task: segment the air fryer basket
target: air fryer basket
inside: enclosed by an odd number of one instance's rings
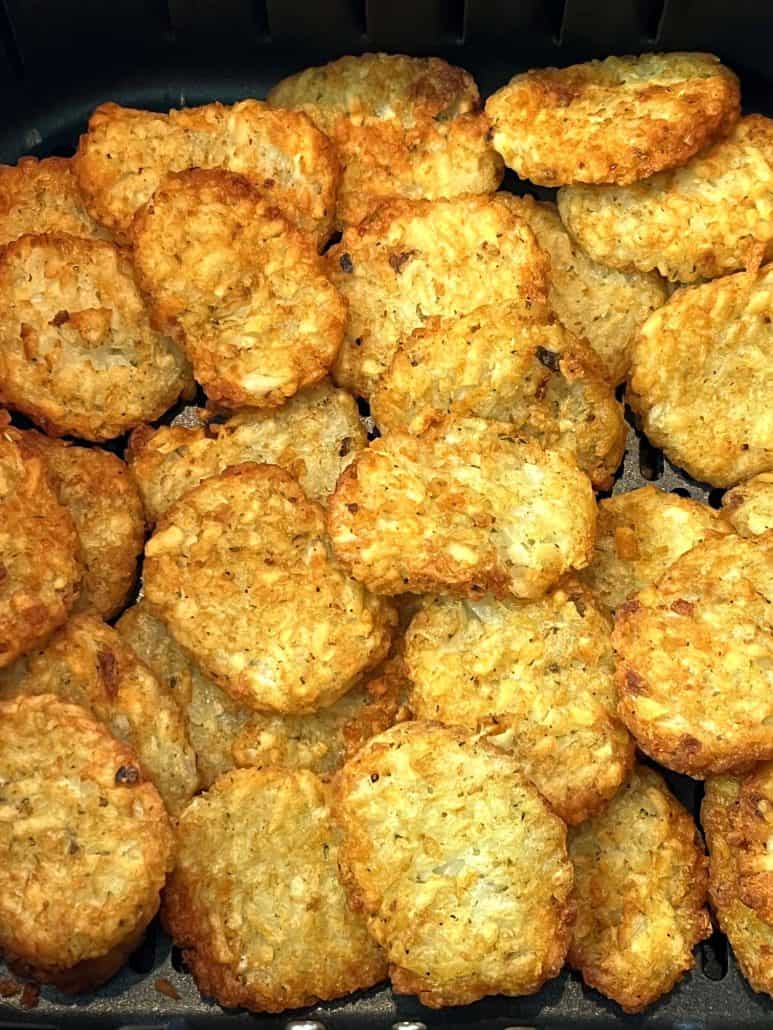
[[[294,70],[348,53],[377,49],[442,56],[473,72],[484,96],[525,68],[652,49],[698,49],[716,52],[741,75],[745,110],[773,114],[773,4],[763,0],[378,0],[0,0],[0,162],[13,163],[24,154],[71,154],[92,108],[104,100],[159,109],[264,95],[278,79]],[[95,995],[70,998],[44,987],[37,1006],[27,1011],[15,1001],[0,1002],[0,1030],[27,1028],[215,1030],[242,1027],[258,1030],[467,1030],[524,1030],[528,1027],[585,1030],[623,1025],[680,1030],[740,1030],[773,1026],[773,1000],[753,992],[743,979],[721,933],[699,946],[695,968],[664,1000],[639,1017],[627,1016],[567,971],[534,996],[520,999],[491,998],[467,1007],[434,1012],[387,989],[375,989],[300,1013],[258,1017],[201,1000],[178,951],[155,923],[123,971]],[[615,493],[655,482],[660,488],[718,505],[722,493],[695,482],[674,468],[630,426],[624,464],[614,488]],[[701,784],[667,772],[670,787],[697,817],[702,793]],[[505,189],[551,195],[519,182],[508,173]]]

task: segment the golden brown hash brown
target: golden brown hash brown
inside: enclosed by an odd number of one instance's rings
[[[346,229],[340,242],[326,254],[329,276],[349,304],[344,341],[333,373],[339,385],[369,398],[381,376],[388,367],[400,341],[432,316],[455,318],[482,305],[518,300],[527,311],[546,302],[549,265],[527,224],[513,212],[507,194],[489,196],[464,196],[452,200],[414,201],[403,199],[389,200],[359,226]]]
[[[269,94],[268,101],[272,106],[302,110],[333,141],[342,164],[337,210],[338,225],[357,224],[387,198],[401,196],[413,199],[450,198],[464,193],[481,194],[493,192],[502,180],[503,162],[491,144],[488,120],[483,113],[479,93],[470,74],[437,58],[421,58],[379,53],[345,57],[323,66],[307,69],[281,81]]]
[[[773,397],[773,264],[754,272],[738,273],[698,286],[676,291],[669,301],[647,320],[633,343],[627,401],[641,417],[643,430],[651,442],[664,450],[671,461],[695,478],[717,486],[729,486],[773,467],[773,411],[769,400]]]
[[[573,825],[600,811],[623,783],[633,762],[633,741],[618,718],[610,619],[596,606],[591,593],[567,579],[543,599],[527,602],[493,600],[463,601],[440,598],[429,599],[411,623],[406,638],[406,667],[413,686],[408,702],[415,717],[478,730],[492,743],[508,752],[563,820]]]
[[[592,260],[574,241],[562,224],[555,203],[539,202],[529,195],[509,198],[511,210],[525,220],[534,233],[538,243],[550,258],[549,304],[563,325],[577,336],[586,340],[602,364],[607,378],[613,386],[622,381],[628,371],[630,346],[636,332],[649,315],[667,300],[667,285],[655,272],[621,271]]]
[[[197,790],[199,784],[194,751],[189,741],[183,716],[173,693],[139,660],[114,629],[93,615],[82,613],[71,617],[64,627],[54,634],[43,648],[24,657],[0,673],[0,699],[37,694],[50,694],[85,708],[135,753],[146,777],[154,784],[170,813],[178,814]]]
[[[691,157],[730,131],[740,115],[740,87],[737,77],[713,55],[698,53],[652,53],[587,62],[562,68],[542,68],[519,74],[487,100],[486,111],[492,123],[494,146],[519,176],[546,187],[578,183],[630,184],[662,170],[684,165]]]
[[[339,475],[367,443],[366,433],[353,397],[326,382],[302,390],[281,407],[273,410],[248,409],[238,412],[224,422],[213,420],[211,412],[199,411],[200,425],[194,426],[139,427],[131,436],[127,456],[130,469],[142,496],[148,520],[154,524],[174,502],[209,476],[246,461],[277,464],[296,478],[309,499],[325,504],[335,487]]]
[[[773,763],[765,762],[754,768],[743,780],[741,784],[735,821],[735,833],[738,849],[737,866],[740,888],[740,897],[767,925],[773,925],[773,873],[769,851],[770,842],[773,835]]]
[[[773,472],[760,474],[728,491],[722,498],[722,513],[734,530],[742,536],[749,537],[760,535],[773,529]]]
[[[162,622],[150,614],[144,601],[139,603],[123,614],[116,627],[128,644],[175,696],[185,718],[189,737],[195,750],[202,785],[209,788],[219,775],[236,767],[278,766],[296,769],[304,768],[326,777],[338,768],[365,740],[407,717],[405,702],[408,685],[399,657],[390,658],[332,705],[303,716],[258,713],[236,703],[201,672],[197,665],[184,654]]]
[[[163,917],[192,972],[200,991],[227,1007],[242,1006],[254,1011],[277,1012],[335,998],[384,980],[387,968],[381,951],[369,937],[362,918],[349,908],[337,874],[340,834],[333,825],[329,808],[329,789],[310,772],[275,769],[234,771],[220,778],[207,793],[195,799],[184,812],[177,831],[177,861],[164,897]]]
[[[145,596],[152,612],[165,621],[174,637],[210,677],[239,701],[258,710],[298,713],[333,703],[351,687],[359,674],[376,665],[386,655],[397,616],[392,607],[349,577],[333,557],[324,530],[323,509],[306,499],[298,484],[284,471],[273,465],[243,464],[204,481],[169,509],[146,547],[144,571]]]
[[[96,441],[112,438],[141,423],[159,418],[191,384],[188,363],[175,343],[153,329],[134,278],[133,268],[126,254],[107,241],[80,239],[64,235],[25,236],[0,248],[0,401],[25,414],[52,435],[70,434]]]
[[[580,574],[580,578],[605,605],[614,611],[642,588],[653,585],[680,556],[713,534],[727,534],[728,527],[720,515],[706,504],[663,491],[652,486],[621,493],[599,502],[597,530],[593,560]]]
[[[736,829],[738,815],[739,795],[743,781],[736,777],[724,775],[709,778],[706,782],[704,797],[701,808],[701,821],[709,853],[709,898],[719,926],[728,939],[742,972],[754,990],[773,995],[773,927],[764,922],[742,899],[742,881],[739,874],[738,861],[740,854]]]
[[[247,99],[230,106],[214,103],[163,114],[105,103],[92,113],[86,133],[82,136],[75,160],[76,177],[91,215],[126,243],[134,214],[150,199],[167,173],[194,168],[223,168],[244,176],[305,233],[321,245],[332,231],[340,169],[333,144],[300,112],[274,110],[258,100]]]
[[[747,767],[755,761],[773,757],[773,540],[772,532],[751,541],[731,535],[706,540],[678,559],[654,586],[646,588],[618,610],[613,640],[618,656],[617,680],[621,698],[620,713],[642,750],[665,766],[697,778]]]
[[[545,449],[558,449],[572,456],[597,489],[609,489],[624,452],[625,428],[622,409],[596,358],[585,343],[568,332],[552,315],[525,312],[521,303],[486,305],[456,319],[432,318],[402,341],[371,398],[371,409],[381,431],[400,430],[418,434],[445,416],[474,416],[510,423],[525,437],[537,440]]]
[[[707,888],[707,863],[701,838],[691,816],[669,792],[662,778],[651,769],[639,766],[604,812],[569,832],[569,853],[575,868],[577,917],[568,962],[580,971],[586,983],[619,1003],[626,1012],[639,1012],[668,992],[694,964],[693,947],[711,934],[711,922],[705,905]]]
[[[339,865],[351,904],[367,918],[369,930],[386,951],[394,991],[414,994],[428,1007],[468,1004],[488,994],[522,995],[534,992],[561,970],[571,933],[573,872],[566,851],[566,827],[522,774],[511,757],[459,730],[417,720],[403,723],[372,739],[344,767],[334,780],[335,815],[344,835]]]
[[[367,588],[387,595],[430,592],[475,597],[490,591],[500,596],[539,597],[568,569],[584,567],[592,555],[596,513],[590,482],[569,457],[519,437],[512,425],[478,419],[445,420],[416,437],[397,431],[375,441],[357,456],[341,477],[327,509],[328,529],[337,557]]]
[[[324,265],[311,240],[297,229],[243,177],[220,170],[192,170],[167,176],[132,224],[133,250],[139,283],[149,296],[157,324],[178,336],[192,362],[195,376],[213,400],[224,405],[278,406],[300,389],[322,379],[337,355],[343,335],[347,307],[324,273]]]
[[[126,465],[115,455],[96,447],[81,447],[31,431],[23,433],[25,441],[43,457],[51,480],[61,504],[69,511],[75,525],[80,543],[79,554],[84,570],[80,593],[74,610],[91,610],[108,620],[122,610],[135,584],[138,559],[142,552],[145,538],[145,523],[142,500]]]
[[[42,643],[67,617],[78,597],[83,570],[78,559],[79,543],[77,532],[71,516],[58,500],[44,461],[19,431],[11,427],[7,415],[0,411],[0,668],[9,665],[20,655]]]
[[[31,157],[22,157],[16,165],[0,165],[0,244],[6,244],[28,233],[41,234],[59,232],[86,238],[104,238],[109,234],[88,215],[78,187],[71,159],[52,157],[41,160]]]
[[[623,270],[658,271],[669,280],[686,283],[714,277],[748,267],[756,268],[763,259],[773,257],[773,119],[751,114],[741,119],[727,139],[720,141],[683,166],[625,187],[579,186],[562,188],[557,196],[560,215],[569,232],[591,259]]]
[[[145,781],[133,752],[116,740],[83,709],[46,694],[0,702],[0,951],[26,976],[73,990],[85,990],[114,975],[158,909],[160,892],[172,859],[172,837],[166,812],[155,788]]]

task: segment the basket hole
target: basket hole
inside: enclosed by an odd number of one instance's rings
[[[177,945],[173,945],[171,949],[171,956],[170,958],[171,964],[174,970],[179,973],[188,973],[188,970],[184,960],[182,950]]]
[[[725,491],[720,488],[712,488],[708,494],[708,504],[714,509],[721,509],[722,500]]]
[[[144,938],[140,944],[130,956],[128,960],[129,967],[136,973],[145,975],[150,972],[154,966],[156,958],[156,950],[157,938],[156,929],[153,924],[148,930]]]
[[[662,476],[664,465],[664,461],[662,452],[651,444],[645,437],[641,437],[639,443],[639,466],[642,477],[648,481],[654,481],[658,479]]]
[[[701,963],[704,976],[713,981],[721,981],[726,976],[728,969],[728,941],[719,931],[715,931],[710,938],[701,944]]]
[[[670,493],[685,498],[690,499],[691,497],[689,490],[683,487],[676,487],[671,490]]]

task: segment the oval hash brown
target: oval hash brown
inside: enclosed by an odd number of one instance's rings
[[[58,500],[43,460],[19,431],[10,426],[7,414],[0,411],[0,668],[9,665],[20,655],[39,645],[64,621],[77,600],[82,577],[77,532],[71,516]]]
[[[164,895],[163,918],[204,996],[214,996],[223,1007],[241,1006],[259,1012],[278,1012],[336,998],[383,980],[386,972],[384,957],[367,933],[363,919],[349,908],[336,871],[340,838],[329,813],[329,789],[310,772],[274,769],[236,771],[222,776],[208,792],[194,800],[181,817],[177,832],[177,862]]]
[[[174,637],[210,677],[238,701],[256,709],[292,713],[312,710],[341,698],[358,676],[386,656],[397,619],[393,607],[349,577],[329,552],[321,507],[307,500],[297,483],[277,466],[243,464],[206,480],[169,509],[146,546],[144,585],[149,608],[167,624]]]
[[[157,323],[178,336],[193,364],[195,377],[214,401],[226,405],[278,406],[301,388],[322,380],[337,355],[343,335],[346,312],[344,301],[324,273],[324,265],[311,240],[280,214],[273,202],[262,195],[243,177],[221,170],[194,169],[168,175],[132,224],[133,253],[140,285],[149,296]]]
[[[81,239],[61,234],[23,237],[0,248],[0,400],[26,415],[53,436],[69,434],[93,441],[109,440],[142,422],[158,418],[192,385],[187,359],[172,340],[154,330],[136,284],[130,258],[109,241]]]
[[[150,199],[167,173],[194,168],[223,168],[246,177],[303,232],[310,234],[320,246],[332,231],[340,170],[333,144],[300,112],[273,110],[255,99],[245,99],[229,107],[217,103],[161,113],[122,107],[114,103],[101,104],[90,116],[87,132],[82,135],[74,163],[79,186],[91,215],[124,243],[129,242],[131,222],[136,212]]]
[[[668,790],[662,778],[654,770],[639,766],[605,811],[569,832],[569,851],[575,870],[577,915],[568,963],[580,971],[585,982],[619,1003],[626,1012],[637,1013],[668,992],[694,964],[693,947],[711,934],[711,922],[705,905],[707,888],[707,863],[701,838],[691,816]]]
[[[78,187],[71,158],[51,157],[40,160],[33,157],[23,157],[14,165],[0,165],[0,245],[10,242],[26,234],[44,234],[58,232],[85,238],[105,238],[109,234],[91,218],[86,209]]]
[[[617,681],[620,694],[620,714],[642,750],[663,765],[696,778],[747,767],[755,761],[773,757],[773,629],[770,624],[773,601],[773,533],[750,540],[731,535],[707,540],[679,558],[652,587],[645,588],[617,611],[613,642],[618,654]]]
[[[279,408],[270,410],[247,409],[236,413],[224,421],[214,420],[210,411],[197,412],[201,424],[194,426],[139,427],[131,436],[127,453],[129,467],[141,493],[149,521],[155,523],[174,502],[209,476],[246,461],[279,465],[296,478],[309,499],[325,504],[340,474],[367,442],[367,436],[353,397],[326,381],[300,391]]]
[[[415,717],[473,729],[511,756],[562,819],[571,825],[595,815],[612,798],[628,774],[633,761],[633,741],[618,718],[610,619],[596,606],[591,594],[569,579],[541,599],[525,603],[516,601],[428,599],[407,631],[405,660],[412,687],[408,703]]]
[[[608,58],[562,68],[541,68],[520,74],[486,100],[486,111],[492,123],[494,145],[517,175],[545,187],[580,183],[629,184],[663,170],[683,165],[709,144],[729,133],[740,115],[740,87],[737,77],[712,54],[671,52]]]
[[[394,991],[418,995],[420,1003],[433,1008],[471,1003],[488,994],[520,995],[532,993],[561,970],[571,933],[573,872],[566,851],[566,827],[519,771],[511,757],[459,730],[417,721],[401,724],[370,740],[344,767],[334,782],[334,813],[343,833],[340,867],[351,904],[365,914],[370,932],[386,951]]]
[[[308,68],[279,82],[269,93],[268,102],[273,106],[303,111],[334,143],[342,165],[337,208],[338,225],[357,224],[386,198],[402,196],[412,199],[434,199],[493,192],[502,181],[503,163],[491,144],[488,120],[483,113],[478,90],[470,74],[439,59],[379,53],[344,57],[320,67]]]
[[[344,339],[333,373],[337,384],[368,398],[391,361],[399,342],[432,316],[457,317],[484,304],[518,300],[526,310],[537,309],[546,302],[549,265],[527,224],[512,211],[506,194],[490,196],[465,196],[450,200],[418,201],[399,199],[387,201],[358,226],[345,229],[341,241],[326,254],[328,274],[347,302],[348,314]]]
[[[416,437],[396,431],[369,444],[343,473],[328,506],[327,523],[336,556],[370,590],[389,595],[433,592],[474,597],[490,591],[502,596],[538,597],[567,570],[584,566],[591,558],[595,526],[595,505],[589,480],[569,457],[519,437],[512,425],[478,419],[447,419]]]
[[[165,809],[154,787],[143,780],[135,755],[81,708],[46,694],[0,702],[0,949],[19,974],[72,991],[91,989],[112,976],[125,961],[159,907],[159,894],[172,863],[172,835]]]

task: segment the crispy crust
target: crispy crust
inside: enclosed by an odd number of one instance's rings
[[[97,441],[112,438],[144,421],[160,417],[190,385],[190,373],[183,355],[172,341],[153,330],[133,276],[132,264],[124,253],[108,241],[79,239],[64,235],[24,236],[0,249],[0,400],[25,414],[52,435],[70,434]]]
[[[502,180],[503,162],[490,143],[489,122],[482,112],[479,92],[470,74],[437,58],[421,58],[379,53],[345,57],[320,67],[310,68],[284,79],[270,91],[268,101],[272,106],[302,110],[334,143],[343,167],[338,197],[337,218],[339,226],[358,223],[384,200],[397,195],[413,199],[449,198],[466,193],[482,194],[493,192]]]
[[[666,284],[655,272],[621,271],[593,261],[573,240],[562,224],[555,203],[539,202],[530,196],[510,197],[510,208],[526,221],[550,260],[549,303],[563,325],[577,336],[587,341],[601,363],[607,378],[614,385],[624,380],[630,363],[630,346],[637,330],[650,314],[665,302],[668,296]]]
[[[569,847],[576,878],[577,919],[568,958],[571,965],[580,971],[585,982],[619,1003],[626,1012],[639,1012],[668,992],[694,964],[693,947],[712,932],[706,904],[707,863],[701,838],[690,815],[671,795],[659,774],[639,765],[628,782],[603,813],[569,833]]]
[[[742,781],[735,820],[736,841],[739,848],[737,864],[741,900],[755,911],[759,918],[769,925],[773,925],[773,879],[769,851],[769,842],[773,833],[773,813],[771,809],[773,798],[773,763],[767,762],[759,765]]]
[[[178,859],[165,894],[163,916],[201,991],[225,1006],[242,1006],[255,1011],[278,1012],[336,998],[380,981],[386,974],[383,956],[366,932],[363,919],[349,909],[337,875],[339,835],[330,818],[328,789],[312,773],[272,769],[235,771],[220,778],[209,792],[193,801],[181,818],[177,833]]]
[[[696,156],[682,168],[659,174],[629,187],[577,186],[559,190],[558,205],[561,218],[570,233],[592,259],[622,270],[647,272],[655,269],[671,281],[689,283],[749,267],[756,268],[762,260],[773,257],[773,120],[754,114],[741,119],[729,137]]]
[[[60,503],[70,512],[80,541],[79,554],[84,570],[81,588],[74,610],[92,610],[108,621],[122,610],[135,584],[138,559],[142,552],[145,538],[145,524],[142,501],[127,468],[117,456],[101,449],[74,446],[67,442],[50,438],[34,431],[24,432],[24,439],[44,460]]]
[[[511,757],[461,731],[426,722],[407,722],[371,739],[335,778],[335,813],[344,835],[339,864],[351,905],[365,913],[371,934],[386,949],[393,988],[399,993],[417,994],[423,1004],[433,1008],[470,1003],[488,994],[518,995],[532,993],[561,969],[570,937],[573,914],[571,865],[567,856],[565,826],[521,774]]]
[[[773,415],[769,402],[773,392],[773,362],[768,358],[773,344],[773,264],[755,272],[741,273],[677,292],[647,320],[633,343],[627,400],[641,416],[645,433],[655,445],[663,448],[670,460],[695,478],[719,486],[729,486],[773,467]]]
[[[88,214],[77,186],[72,160],[56,157],[39,160],[33,157],[22,157],[15,166],[0,165],[0,244],[8,243],[23,235],[59,232],[86,238],[104,238],[108,234]]]
[[[528,603],[485,599],[475,602],[430,599],[412,622],[406,637],[406,665],[413,686],[408,703],[416,718],[477,729],[492,743],[509,752],[562,819],[573,825],[601,811],[625,779],[633,763],[633,741],[618,719],[610,620],[597,608],[590,593],[569,579],[541,600]]]
[[[39,645],[66,619],[78,596],[83,571],[78,559],[79,541],[73,520],[68,512],[58,501],[44,462],[31,447],[23,434],[9,425],[7,415],[0,411],[0,668],[9,665],[20,655]]]
[[[603,500],[599,504],[595,552],[591,564],[580,573],[580,578],[608,608],[615,610],[644,587],[652,586],[681,555],[714,534],[726,534],[729,530],[719,513],[697,501],[665,492],[652,486],[647,486]]]
[[[245,177],[221,170],[193,169],[168,175],[132,223],[133,252],[140,285],[150,298],[156,324],[178,336],[193,363],[194,374],[213,400],[225,406],[277,407],[301,388],[322,379],[338,353],[343,334],[347,307],[324,273],[324,265],[311,240],[280,214],[274,202],[257,191]]]
[[[175,637],[216,683],[228,691],[235,699],[258,710],[298,713],[333,703],[347,691],[359,674],[376,665],[387,653],[396,615],[391,606],[350,579],[329,553],[322,508],[306,499],[297,483],[277,466],[244,464],[207,479],[169,509],[146,547],[144,571],[145,595],[152,612],[164,620]]]
[[[773,472],[761,474],[737,486],[725,494],[722,499],[722,514],[738,534],[745,537],[758,536],[773,529]]]
[[[228,107],[217,103],[162,114],[122,107],[111,102],[98,107],[91,116],[87,133],[82,136],[74,162],[78,183],[92,216],[124,242],[128,242],[131,222],[136,212],[149,200],[167,173],[193,168],[223,168],[245,176],[299,227],[322,245],[332,230],[340,169],[333,145],[303,113],[273,110],[259,100],[247,99]]]
[[[28,655],[0,674],[0,699],[37,694],[51,694],[85,708],[135,753],[147,778],[154,784],[170,813],[178,815],[199,787],[195,755],[188,738],[183,718],[174,696],[135,655],[116,631],[91,614],[81,613],[71,617],[67,624],[53,636],[42,650]]]
[[[387,595],[434,592],[463,597],[477,597],[489,590],[498,596],[539,597],[565,570],[584,566],[591,558],[595,528],[595,507],[591,485],[568,456],[544,450],[535,442],[519,438],[511,425],[478,419],[446,420],[427,430],[420,438],[396,432],[377,440],[358,455],[341,477],[327,511],[328,528],[337,558],[368,588]]]
[[[773,598],[773,532],[750,541],[731,535],[706,540],[678,559],[654,586],[643,590],[617,612],[613,642],[618,654],[617,683],[620,694],[620,713],[642,750],[666,766],[697,778],[747,767],[755,761],[773,757],[773,634],[770,621]]]
[[[0,781],[3,785],[0,826],[0,948],[11,961],[23,964],[25,975],[71,987],[94,986],[115,971],[116,954],[136,941],[158,908],[160,891],[172,859],[172,838],[167,816],[155,788],[143,780],[134,753],[116,740],[84,710],[47,694],[0,702]]]
[[[140,427],[131,435],[127,456],[130,469],[142,496],[149,521],[154,524],[174,502],[209,476],[246,461],[276,464],[295,476],[309,499],[325,504],[340,474],[367,443],[366,433],[353,397],[325,382],[300,392],[275,411],[246,410],[235,414],[225,422],[211,421],[211,413],[200,411],[201,425],[191,428],[180,426]]]
[[[562,68],[543,68],[519,74],[487,100],[486,111],[492,123],[494,146],[519,176],[546,187],[580,183],[630,184],[660,171],[682,165],[705,147],[730,132],[740,115],[740,87],[737,77],[712,55],[699,53],[670,53],[608,58]]]
[[[701,820],[710,856],[709,897],[720,928],[726,934],[742,972],[754,990],[773,995],[773,928],[763,921],[741,898],[742,883],[738,866],[739,856],[737,828],[739,797],[743,781],[735,777],[724,775],[707,779],[701,811]]]
[[[463,196],[453,200],[415,201],[402,199],[387,201],[358,227],[345,229],[342,240],[326,254],[329,276],[349,305],[344,341],[334,371],[336,382],[354,392],[369,397],[382,373],[388,368],[399,342],[431,316],[457,317],[485,304],[519,300],[525,310],[545,305],[549,265],[528,226],[513,212],[505,194],[490,196]]]
[[[485,306],[457,319],[432,318],[400,343],[389,368],[381,378],[371,399],[371,409],[382,431],[400,430],[417,434],[445,416],[474,416],[511,423],[523,436],[537,440],[544,448],[561,450],[572,456],[597,489],[609,488],[624,452],[625,432],[624,413],[591,350],[551,316],[527,312],[517,302]]]

